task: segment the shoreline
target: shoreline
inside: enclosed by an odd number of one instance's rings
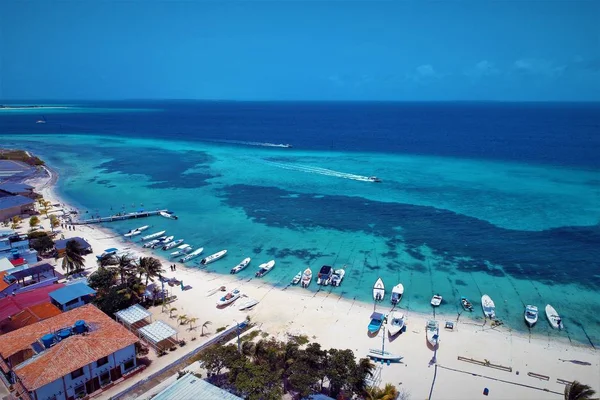
[[[440,347],[437,354],[425,346],[425,325],[432,315],[400,309],[407,317],[407,331],[391,341],[386,341],[386,349],[404,356],[403,363],[381,367],[379,386],[390,383],[410,392],[416,398],[427,397],[434,378],[436,398],[472,398],[487,386],[492,394],[504,393],[509,398],[540,398],[539,390],[558,394],[565,388],[554,379],[577,379],[597,390],[599,383],[592,378],[600,376],[600,352],[583,343],[571,343],[567,338],[525,333],[506,326],[494,327],[467,319],[462,320],[451,314],[435,314],[441,326],[446,319],[455,323],[454,331],[440,331]],[[212,331],[222,324],[243,320],[247,314],[264,331],[281,340],[292,334],[303,334],[327,348],[350,348],[358,358],[365,357],[369,348],[378,348],[381,344],[381,331],[376,338],[366,336],[366,327],[373,304],[347,299],[324,291],[314,292],[295,287],[281,288],[260,280],[246,281],[235,276],[213,273],[193,267],[186,267],[163,274],[170,278],[176,276],[192,289],[184,292],[176,288],[170,289],[179,297],[175,304],[181,312],[199,318],[200,324],[206,320],[213,321]],[[141,247],[137,242],[127,240],[119,234],[104,226],[78,225],[76,231],[63,232],[65,236],[90,235],[96,254],[105,248],[114,247],[133,250],[137,254],[159,258],[164,265],[174,263],[162,255]],[[205,297],[206,291],[223,284],[229,289],[236,287],[261,302],[249,312],[238,311],[236,304],[221,310],[215,308],[216,297]],[[46,199],[67,209],[76,209],[59,197],[55,186],[59,176],[57,172],[48,167],[46,182],[38,176],[31,183]],[[458,356],[490,361],[495,364],[512,365],[515,370],[523,370],[522,374],[517,375],[457,361]],[[118,393],[135,382],[126,381],[101,396]],[[528,371],[552,377],[549,381],[541,381],[526,375]],[[575,359],[590,362],[592,366],[581,366],[559,360]],[[153,365],[140,375],[140,379],[156,370]],[[434,369],[429,362],[434,354],[438,360]],[[162,358],[154,362],[158,369],[166,359]],[[385,301],[379,308],[392,308]],[[90,272],[96,268],[95,256],[93,262]],[[437,371],[438,365],[445,372]],[[174,321],[170,323],[181,329]],[[481,381],[475,386],[473,380]],[[230,260],[233,265],[238,260]],[[184,264],[174,262],[179,267]]]

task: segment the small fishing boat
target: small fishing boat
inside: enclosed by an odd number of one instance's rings
[[[152,247],[157,244],[160,244],[162,239],[158,238],[149,241],[143,244],[144,249],[145,248],[149,248]],[[166,238],[166,236],[161,237],[164,238]]]
[[[390,352],[379,349],[369,349],[368,357],[378,361],[381,360],[389,363],[392,362],[400,362],[403,358],[402,356],[396,355]]]
[[[443,298],[441,295],[437,294],[435,294],[432,298],[430,304],[434,307],[439,307],[442,302]]]
[[[179,262],[184,263],[193,259],[197,257],[203,252],[204,248],[201,247],[193,251],[187,255],[181,258]]]
[[[481,299],[483,312],[485,318],[494,319],[495,317],[495,305],[492,299],[486,294],[484,294]]]
[[[160,215],[166,218],[176,220],[179,218],[171,212],[167,211],[160,211]]]
[[[375,176],[372,176],[368,178],[369,181],[377,183],[381,183],[382,182],[381,179]]]
[[[161,240],[159,240],[159,242],[151,246],[152,249],[154,249],[162,246],[166,244],[168,244],[172,242],[174,238],[174,236],[169,236]]]
[[[297,285],[300,281],[302,277],[302,271],[299,271],[294,277],[291,282],[292,285]]]
[[[329,285],[333,275],[333,268],[330,266],[325,265],[323,266],[322,266],[317,276],[317,284],[326,286]]]
[[[259,301],[255,299],[248,298],[248,300],[239,305],[239,311],[249,309],[253,307],[257,304],[259,303]]]
[[[386,315],[381,313],[375,312],[371,313],[370,322],[368,328],[369,333],[373,334],[379,331],[385,320]]]
[[[260,278],[267,274],[269,271],[273,269],[275,265],[275,261],[273,260],[272,260],[268,262],[260,265],[259,264],[259,269],[256,273],[255,276]]]
[[[398,311],[394,311],[388,316],[386,325],[388,332],[388,334],[392,337],[402,331],[405,325],[405,317],[403,313]]]
[[[538,309],[536,306],[530,305],[526,305],[524,313],[524,317],[525,321],[529,327],[533,327],[538,320]]]
[[[251,258],[247,257],[249,258],[246,258],[239,264],[230,270],[230,273],[233,274],[239,272],[248,266],[251,260]]]
[[[343,269],[338,269],[337,271],[336,269],[331,279],[331,285],[334,286],[340,286],[345,275],[345,270]]]
[[[301,281],[301,285],[303,288],[307,288],[310,284],[312,280],[312,271],[310,268],[306,268],[302,275]]]
[[[473,311],[473,307],[471,302],[465,297],[463,296],[460,301],[461,303],[461,305],[464,310],[472,312]]]
[[[173,248],[183,243],[184,239],[179,239],[172,241],[163,245],[162,250],[168,250]]]
[[[215,261],[225,256],[227,252],[227,250],[222,250],[209,256],[201,260],[201,264],[206,265]]]
[[[554,307],[549,304],[547,304],[545,308],[545,312],[548,320],[551,326],[556,329],[562,329],[563,327],[562,319],[554,308]]]
[[[116,248],[107,248],[109,249],[105,249],[101,255],[96,256],[98,260],[100,260],[106,257],[116,255],[116,254],[118,251],[118,249]]]
[[[224,296],[220,298],[217,302],[217,307],[222,307],[228,305],[232,303],[240,297],[241,293],[238,289],[235,289],[230,292],[229,292]]]
[[[439,341],[439,325],[438,321],[433,320],[429,320],[427,324],[426,329],[426,338],[428,343],[431,347],[435,349],[437,345],[438,347]]]
[[[385,287],[383,282],[381,278],[378,278],[373,287],[373,292],[372,290],[374,300],[377,301],[381,301],[384,299],[385,295]]]
[[[143,241],[145,241],[157,238],[165,234],[167,232],[164,230],[162,231],[156,232],[152,234],[145,236],[140,239]]]
[[[146,225],[139,227],[134,230],[137,231],[141,233],[142,232],[148,229],[149,227],[149,225]]]
[[[206,296],[209,297],[213,295],[219,291],[225,291],[226,289],[226,287],[225,286],[221,286],[210,290],[206,292]]]
[[[391,295],[391,301],[392,305],[396,305],[401,301],[404,291],[404,289],[403,284],[399,283],[399,284],[393,287]]]
[[[175,257],[189,253],[193,248],[191,245],[187,244],[183,244],[179,246],[178,246],[176,251],[170,253],[170,257]]]
[[[133,229],[135,230],[131,230],[124,234],[124,237],[130,237],[138,235],[142,233],[143,232]]]

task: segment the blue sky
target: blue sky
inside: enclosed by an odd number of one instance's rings
[[[0,1],[0,99],[89,99],[178,98],[247,100],[536,100],[600,100],[600,1],[453,1],[439,2],[405,1],[396,2],[318,1],[251,1],[232,3],[217,1],[33,1]]]

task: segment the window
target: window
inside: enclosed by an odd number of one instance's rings
[[[85,396],[86,393],[84,384],[78,386],[74,388],[75,396],[76,398],[80,398],[84,396]]]
[[[110,383],[111,382],[110,377],[110,373],[107,371],[99,376],[100,384],[102,386],[104,386]]]
[[[71,379],[75,379],[83,375],[84,374],[83,369],[84,368],[79,368],[71,373]]]
[[[101,358],[97,360],[96,365],[98,367],[99,367],[108,363],[108,356]]]
[[[127,371],[133,368],[135,365],[134,359],[128,361],[123,364],[124,367],[124,371]]]

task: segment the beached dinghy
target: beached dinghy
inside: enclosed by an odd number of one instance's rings
[[[401,300],[404,292],[404,288],[402,284],[400,282],[399,284],[393,287],[391,295],[391,301],[392,305],[397,305]]]
[[[259,269],[256,273],[255,276],[260,278],[267,274],[271,270],[273,269],[275,265],[275,261],[274,260],[270,260],[269,262],[259,265]]]
[[[253,307],[257,304],[259,303],[259,301],[255,299],[248,298],[248,300],[239,305],[239,311],[249,309]]]
[[[172,241],[163,245],[162,250],[169,250],[183,243],[184,239],[178,239],[173,241]]]
[[[206,296],[209,297],[213,295],[219,291],[225,291],[226,289],[226,287],[225,286],[221,286],[210,290],[206,292]]]
[[[306,268],[302,275],[301,281],[301,285],[303,288],[307,288],[310,284],[312,280],[312,271],[310,268]]]
[[[385,287],[383,282],[381,278],[378,278],[373,287],[373,297],[375,301],[381,301],[384,299],[385,293]]]
[[[427,324],[426,329],[426,338],[428,343],[434,350],[439,343],[439,325],[438,321],[433,320],[429,320]]]
[[[317,276],[317,284],[325,286],[329,284],[332,278],[334,272],[332,267],[330,266],[326,265],[322,266]]]
[[[556,329],[562,329],[563,327],[562,320],[556,310],[549,304],[547,304],[545,308],[545,312],[548,320],[551,326]]]
[[[472,312],[473,311],[473,307],[471,302],[465,297],[463,296],[460,301],[462,306],[464,310]]]
[[[379,331],[384,322],[386,315],[381,313],[375,312],[373,312],[370,318],[370,322],[368,326],[368,329],[369,333],[373,334]]]
[[[227,252],[227,250],[222,250],[207,257],[201,260],[201,264],[206,265],[215,261],[225,256]]]
[[[401,332],[405,325],[405,317],[403,313],[398,311],[394,311],[388,316],[386,325],[388,332],[388,334],[392,337]]]
[[[107,248],[109,249],[105,249],[101,255],[96,256],[98,260],[100,260],[106,257],[113,256],[115,256],[118,251],[118,249],[116,248]]]
[[[146,241],[148,240],[155,239],[165,234],[167,232],[164,230],[162,231],[156,232],[152,234],[145,236],[141,238],[142,241]]]
[[[175,257],[183,255],[189,253],[193,248],[191,245],[187,244],[182,244],[177,247],[178,250],[174,251],[175,252],[170,253],[170,257]]]
[[[484,294],[481,299],[483,312],[484,313],[484,317],[491,319],[495,319],[495,305],[492,299],[486,294]]]
[[[248,266],[251,260],[251,258],[247,257],[249,258],[246,258],[239,264],[230,270],[231,275],[232,274],[235,274],[239,272]]]
[[[430,304],[434,307],[439,307],[443,299],[442,295],[436,294],[432,297]]]
[[[193,259],[197,257],[203,252],[204,248],[203,249],[202,247],[197,249],[180,259],[180,263],[184,263]]]
[[[525,321],[529,327],[533,327],[538,320],[538,309],[536,306],[530,305],[526,305],[524,313],[524,317]]]
[[[373,359],[377,361],[384,361],[389,363],[394,362],[399,362],[404,358],[401,356],[397,355],[390,352],[379,349],[369,349],[368,357]]]
[[[336,269],[331,279],[331,285],[334,286],[340,286],[345,275],[345,270],[343,269],[338,269],[337,271]]]
[[[302,271],[299,271],[293,278],[291,281],[292,286],[293,285],[297,285],[300,281],[302,277]]]
[[[228,293],[217,301],[217,305],[218,307],[222,307],[228,305],[232,303],[240,297],[241,293],[238,289],[234,289],[234,290]]]

